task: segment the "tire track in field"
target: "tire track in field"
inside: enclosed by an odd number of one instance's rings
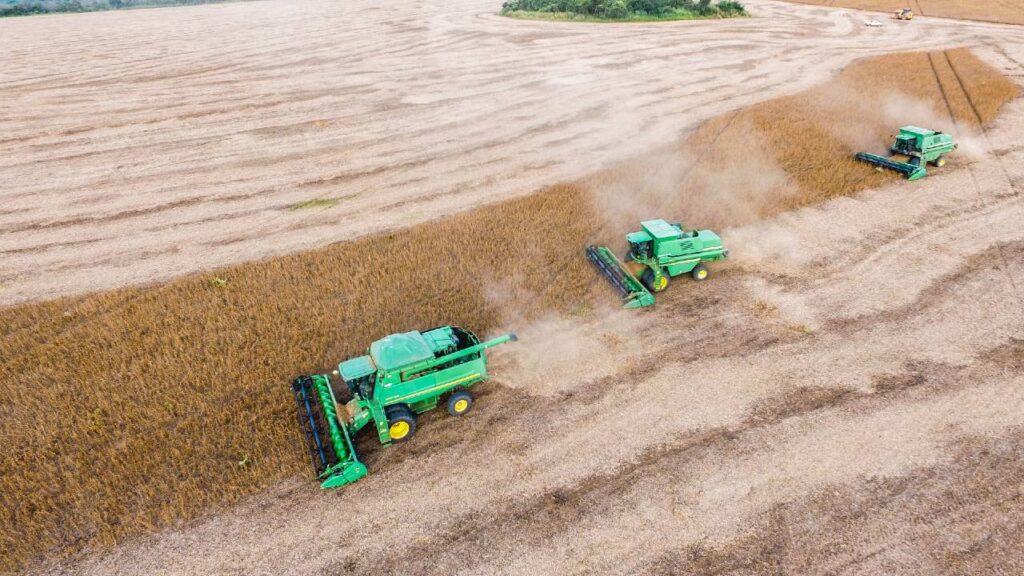
[[[982,117],[961,77],[949,56],[948,51],[944,51],[943,55],[974,115],[978,128],[986,143],[987,150],[992,152],[1001,172],[1009,186],[1019,193],[1019,187],[1010,174],[1005,165],[1003,157],[994,153],[995,148]],[[1007,257],[1006,250],[1002,245],[997,245],[996,249],[1004,275],[1015,293],[1022,308],[1024,308],[1024,292],[1017,283],[1011,271],[1009,258]],[[980,184],[974,171],[974,167],[970,165],[969,169],[976,194],[979,198],[983,197]]]

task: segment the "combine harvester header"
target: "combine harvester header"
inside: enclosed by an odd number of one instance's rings
[[[307,443],[316,475],[323,488],[338,487],[358,480],[367,474],[367,469],[357,456],[354,443],[355,434],[370,423],[376,430],[379,441],[384,445],[408,441],[416,431],[416,416],[437,407],[440,398],[445,397],[447,410],[452,416],[460,416],[468,412],[473,400],[468,388],[487,379],[486,349],[517,339],[514,334],[507,334],[482,343],[472,332],[455,326],[443,326],[423,332],[410,332],[390,335],[372,343],[367,354],[341,362],[334,374],[339,375],[351,397],[345,404],[338,401],[329,375],[300,376],[293,381],[292,389],[297,405],[299,422]]]
[[[921,179],[927,175],[925,164],[930,163],[939,168],[946,164],[945,156],[957,148],[952,135],[914,126],[904,126],[900,131],[890,149],[892,156],[886,157],[864,152],[857,153],[855,157],[861,161],[901,173],[910,181]],[[899,160],[899,156],[906,157],[907,161]]]

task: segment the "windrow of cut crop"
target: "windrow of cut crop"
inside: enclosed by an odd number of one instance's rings
[[[110,546],[127,536],[171,526],[254,493],[285,478],[308,473],[307,456],[300,444],[288,384],[298,374],[327,370],[384,334],[454,322],[485,334],[552,313],[571,314],[615,304],[614,297],[581,254],[586,243],[616,242],[642,218],[663,217],[711,227],[736,225],[894,179],[849,159],[857,144],[882,147],[895,126],[949,114],[966,115],[955,124],[969,127],[975,109],[986,123],[1017,89],[965,51],[947,54],[974,106],[968,111],[948,106],[926,60],[936,55],[906,54],[858,62],[824,86],[712,119],[683,142],[616,166],[577,183],[556,185],[536,193],[406,229],[297,254],[186,277],[162,284],[0,309],[0,551],[0,570],[12,569],[43,556],[57,557],[88,547]],[[373,466],[374,451],[364,455]]]

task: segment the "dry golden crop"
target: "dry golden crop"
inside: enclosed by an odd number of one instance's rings
[[[948,53],[896,55],[856,63],[828,84],[797,95],[768,102],[709,121],[684,142],[598,174],[581,183],[556,185],[537,193],[404,230],[262,262],[244,264],[163,284],[0,309],[0,536],[0,570],[11,569],[38,557],[109,545],[122,537],[172,525],[257,491],[288,476],[307,473],[306,453],[300,446],[288,384],[298,374],[324,370],[386,333],[454,322],[484,332],[553,310],[567,312],[612,296],[581,256],[585,244],[596,239],[616,242],[642,216],[686,217],[688,223],[712,226],[733,225],[894,179],[849,159],[856,145],[883,147],[896,125],[953,117],[960,127],[990,121],[1000,106],[1015,96],[1017,88],[963,50]]]
[[[1024,5],[1014,1],[980,2],[976,0],[789,0],[798,3],[851,8],[874,11],[891,12],[898,8],[911,8],[917,15],[1007,23],[1012,24],[1024,24]]]

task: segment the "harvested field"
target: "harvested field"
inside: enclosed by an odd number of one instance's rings
[[[1015,139],[1024,123],[1024,108],[1018,100],[987,133],[997,153],[955,171],[834,200],[730,231],[728,238],[778,240],[780,229],[798,252],[751,253],[707,284],[675,284],[650,313],[515,324],[523,340],[495,355],[497,380],[483,388],[472,418],[425,418],[420,436],[404,447],[380,450],[364,442],[372,473],[346,489],[323,494],[305,478],[289,479],[221,514],[46,570],[71,574],[227,574],[241,566],[253,574],[471,573],[957,574],[1016,573],[1024,563],[1019,540],[1024,381],[1022,377],[1024,254],[1024,204],[1018,188],[1024,180],[1024,151]],[[522,370],[543,349],[547,358]],[[573,373],[557,370],[562,362],[578,369]]]
[[[1004,23],[1019,25],[1024,24],[1024,5],[1010,0],[998,0],[986,2],[980,2],[972,0],[902,0],[898,1],[888,0],[787,0],[793,2],[831,7],[841,7],[892,13],[898,8],[909,7],[915,11],[915,16],[925,16]]]
[[[860,16],[764,0],[747,2],[756,18],[714,22],[597,26],[502,19],[495,0],[459,0],[439,10],[434,3],[394,5],[359,0],[343,4],[326,0],[270,1],[3,20],[0,30],[0,174],[0,305],[169,279],[182,274],[297,251],[413,224],[586,176],[610,164],[666,144],[718,114],[817,85],[857,58],[897,51],[977,46],[1010,64],[997,50],[1024,42],[1024,31],[986,24],[930,21],[905,29],[867,30]]]
[[[367,5],[332,13],[323,2],[272,2],[162,11],[161,19],[181,18],[217,66],[193,77],[187,52],[156,62],[144,55],[70,73],[55,52],[16,49],[0,89],[6,181],[0,184],[4,303],[130,284],[328,242],[336,236],[402,228],[302,253],[217,269],[159,284],[0,308],[0,445],[0,544],[0,570],[84,574],[248,574],[477,573],[981,573],[998,567],[1018,573],[1022,442],[1024,287],[1023,104],[1002,74],[1024,75],[1021,33],[993,25],[916,22],[917,44],[937,50],[859,60],[823,85],[798,92],[856,57],[893,49],[847,14],[754,0],[758,23],[715,23],[713,28],[591,28],[498,21],[483,2],[455,3],[443,17],[425,18],[438,7]],[[415,441],[386,451],[365,437],[359,448],[372,474],[344,490],[321,494],[309,480],[286,385],[295,374],[325,369],[384,333],[450,322],[488,333],[514,328],[523,340],[495,352],[495,375],[468,419],[428,415]],[[621,234],[654,212],[720,228],[736,257],[704,285],[681,283],[641,315],[616,315],[614,299],[579,254],[587,241],[621,242]],[[965,143],[953,164],[912,186],[849,161],[854,149],[884,146],[894,127],[909,121],[949,129]],[[374,66],[391,63],[393,77],[423,78],[422,57],[439,46],[466,56],[435,83],[452,84],[416,111],[386,103],[394,88],[349,87],[351,115],[317,119],[344,99],[327,89],[312,105],[290,92],[361,76],[375,86]],[[102,27],[132,22],[127,35],[164,33],[154,16],[118,13],[109,21],[61,17],[0,29],[0,46],[35,26],[66,25],[100,63]],[[359,75],[333,75],[314,63],[381,27],[418,18],[431,22],[422,45],[408,42],[424,31],[395,25],[396,53],[360,52]],[[281,102],[250,115],[202,92],[265,84],[284,91]],[[460,93],[459,82],[525,95],[537,114],[513,120],[483,92]],[[516,63],[559,51],[588,67],[557,79]],[[126,171],[103,171],[123,145],[154,144]],[[653,75],[644,62],[675,63],[693,57],[695,45],[705,68]],[[611,65],[616,80],[601,92],[587,86],[595,65]],[[523,49],[506,69],[481,56],[507,52],[510,33]],[[566,120],[543,102],[556,96],[579,104],[581,112]],[[311,32],[256,43],[255,26]],[[183,91],[194,96],[188,111],[157,119]],[[645,53],[638,70],[621,59],[624,42]],[[350,35],[328,34],[337,18],[364,23]],[[410,131],[408,139],[371,126],[386,119]],[[126,95],[126,109],[101,98],[114,85]],[[482,113],[432,128],[464,107]],[[342,131],[313,138],[286,125]],[[245,23],[210,34],[206,27],[238,18]],[[556,174],[570,181],[527,194]],[[325,173],[306,188],[299,184],[316,166]],[[40,108],[36,117],[13,112],[28,102]],[[315,46],[312,52],[291,50],[296,37]],[[467,152],[483,138],[496,142],[484,152]],[[952,42],[974,45],[986,64]],[[208,120],[214,131],[187,120],[192,113]],[[274,189],[247,196],[253,181]],[[249,129],[270,139],[251,147]],[[782,63],[760,66],[770,52]]]
[[[826,85],[711,120],[685,142],[574,183],[382,236],[181,279],[165,285],[20,306],[0,311],[6,331],[0,349],[6,416],[2,436],[20,449],[3,454],[0,494],[11,514],[2,527],[3,544],[15,560],[87,546],[109,546],[127,535],[171,525],[305,471],[286,385],[298,373],[325,369],[385,333],[451,322],[485,330],[522,325],[558,312],[593,319],[593,310],[615,305],[580,254],[583,246],[597,238],[615,243],[640,217],[653,213],[684,214],[695,222],[719,227],[744,225],[787,210],[895,180],[849,160],[847,125],[860,121],[864,143],[885,143],[895,119],[887,101],[911,108],[904,120],[926,124],[947,123],[963,137],[978,133],[978,119],[987,124],[1018,89],[965,50],[880,57],[855,64]],[[762,142],[766,151],[753,153],[730,144],[743,138]],[[971,69],[958,93],[952,69]],[[975,103],[973,108],[953,105],[951,95]],[[915,62],[909,75],[893,62]],[[946,63],[935,78],[929,61]],[[365,448],[373,467],[376,453],[370,444]],[[812,149],[801,145],[809,140],[826,144]]]

